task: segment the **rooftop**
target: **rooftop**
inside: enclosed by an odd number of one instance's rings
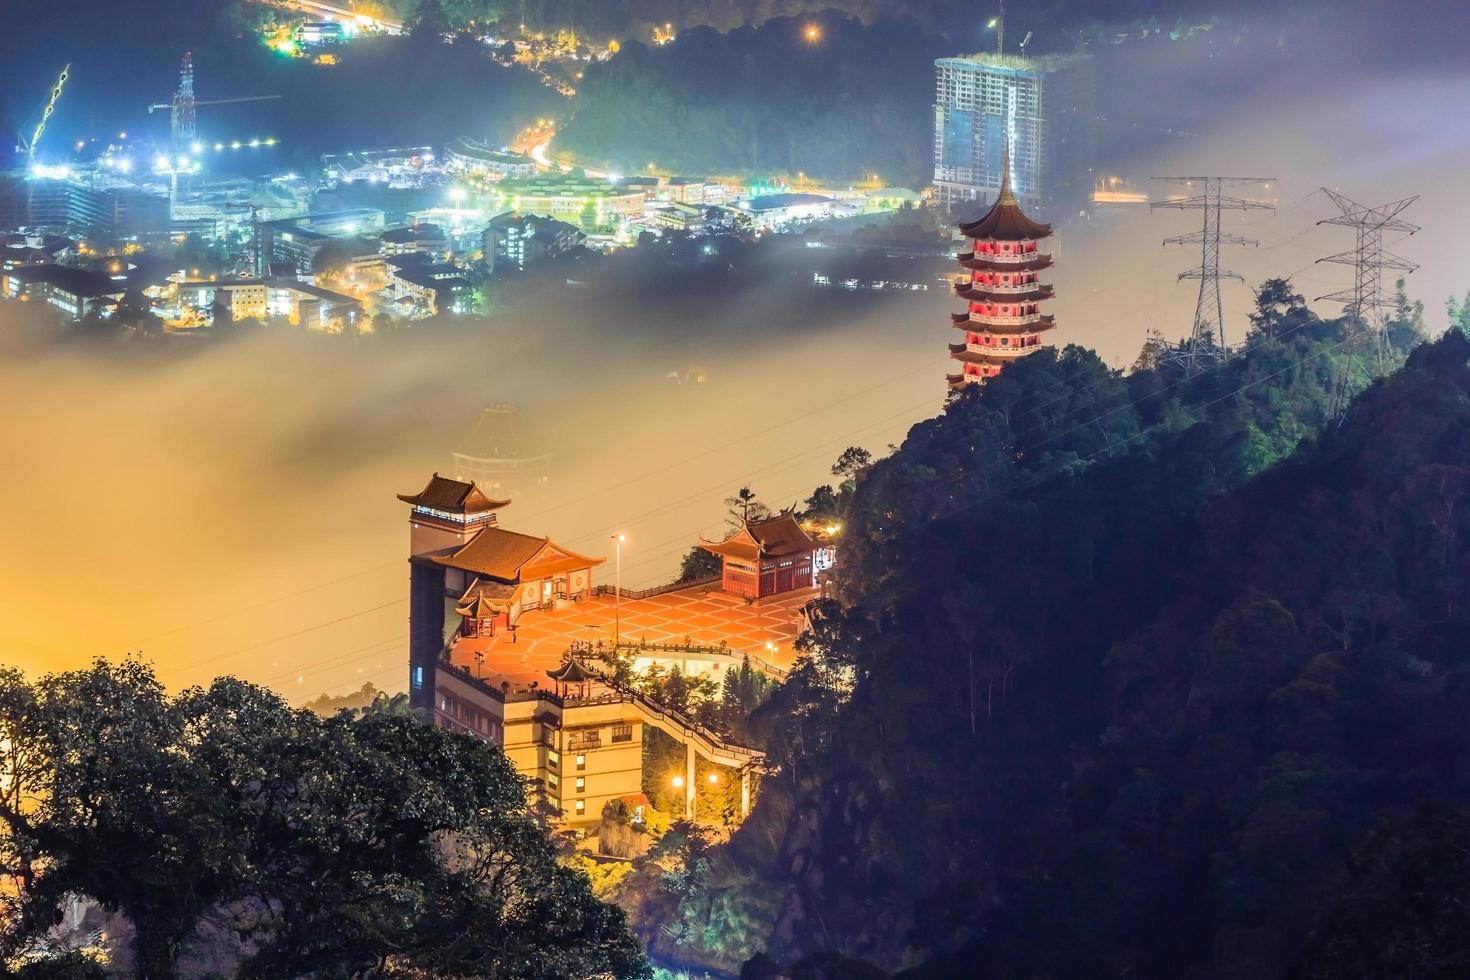
[[[448,554],[438,553],[430,556],[430,561],[508,583],[520,582],[523,571],[533,566],[536,577],[552,576],[565,572],[601,565],[606,559],[580,555],[555,544],[548,538],[522,534],[492,525],[484,528],[460,548]]]
[[[423,490],[415,494],[399,494],[397,498],[414,506],[447,512],[472,514],[496,510],[509,504],[510,500],[496,500],[488,497],[473,483],[441,477],[436,471]]]

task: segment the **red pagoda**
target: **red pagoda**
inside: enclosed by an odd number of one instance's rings
[[[952,314],[954,326],[965,332],[964,343],[949,344],[951,357],[962,365],[961,373],[946,376],[952,391],[996,377],[1008,363],[1042,348],[1041,334],[1054,327],[1054,317],[1040,313],[1039,302],[1054,297],[1052,286],[1039,282],[1039,273],[1051,266],[1051,255],[1039,252],[1037,243],[1053,234],[1050,225],[1035,222],[1024,214],[1011,190],[1009,156],[1006,152],[1000,195],[986,215],[977,221],[960,225],[960,231],[974,242],[970,251],[959,254],[959,264],[969,273],[954,284],[957,296],[968,301],[968,312]]]

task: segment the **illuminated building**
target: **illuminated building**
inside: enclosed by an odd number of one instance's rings
[[[1092,155],[1093,132],[1087,62],[1083,56],[1020,57],[1011,55],[981,54],[937,59],[934,146],[934,180],[941,203],[994,202],[1002,181],[1002,155],[1009,145],[1014,194],[1026,207],[1037,207],[1076,186],[1080,193],[1091,187],[1087,177]]]
[[[414,253],[423,253],[430,261],[439,263],[448,262],[452,253],[448,238],[443,229],[434,224],[417,223],[410,226],[386,230],[379,237],[379,253],[384,256],[396,256]]]
[[[476,289],[467,277],[464,270],[452,264],[427,262],[421,252],[387,260],[387,288],[394,301],[405,315],[418,318],[447,313],[463,315],[477,312]]]
[[[593,603],[592,570],[606,560],[579,555],[546,539],[501,529],[496,516],[510,501],[491,498],[473,484],[435,475],[420,492],[398,497],[410,505],[410,701],[438,726],[468,733],[503,747],[508,759],[568,824],[596,824],[607,801],[641,793],[644,778],[643,743],[646,728],[658,728],[686,749],[679,777],[685,789],[685,815],[693,813],[697,758],[734,771],[740,781],[742,814],[751,803],[750,771],[763,759],[758,751],[727,742],[716,733],[626,687],[616,686],[585,658],[558,651],[545,653],[533,642],[515,644],[512,629],[525,613],[554,616],[553,603]],[[711,655],[734,661],[728,650]],[[600,611],[607,612],[609,601],[604,597]]]
[[[854,213],[855,209],[841,204],[831,197],[807,193],[777,193],[754,197],[737,205],[739,210],[749,215],[754,227],[770,229],[793,223],[828,218],[840,213]]]
[[[249,278],[235,278],[213,281],[185,281],[178,284],[178,299],[181,307],[191,307],[202,312],[210,310],[219,299],[230,308],[232,320],[255,319],[263,322],[272,317],[282,317],[292,324],[311,330],[333,332],[354,325],[362,314],[362,304],[352,297],[297,280],[265,280]]]
[[[719,542],[699,538],[700,547],[720,557],[722,561],[721,588],[725,591],[755,599],[813,587],[820,567],[830,563],[830,554],[818,554],[827,550],[809,535],[790,512],[761,520],[743,522],[741,527]]]
[[[133,185],[81,178],[25,177],[0,178],[0,227],[56,232],[100,242],[113,242],[125,239],[149,240],[166,237],[170,229],[168,195]]]
[[[950,356],[962,365],[961,373],[947,376],[951,389],[997,376],[1006,364],[1041,348],[1041,333],[1054,328],[1054,317],[1039,313],[1039,303],[1053,297],[1052,287],[1039,281],[1039,273],[1051,266],[1051,256],[1038,251],[1038,242],[1052,235],[1051,227],[1028,219],[1011,191],[1009,177],[1003,177],[998,200],[980,220],[959,225],[962,233],[973,241],[970,250],[959,255],[959,263],[966,272],[955,285],[956,295],[968,301],[968,311],[951,315],[955,326],[964,332],[964,342],[950,345]]]
[[[50,264],[21,266],[0,272],[0,296],[10,299],[43,302],[63,312],[69,320],[76,321],[91,312],[107,316],[129,287],[124,280],[112,278],[99,272]]]
[[[483,241],[484,262],[488,272],[506,263],[523,270],[529,265],[546,258],[552,258],[568,253],[581,245],[586,237],[578,228],[566,222],[539,216],[524,216],[511,212],[492,218],[485,229]]]
[[[525,180],[506,180],[496,185],[493,192],[503,208],[524,214],[552,217],[571,223],[586,233],[613,229],[620,221],[635,219],[643,213],[645,201],[642,189],[574,173],[544,175]]]
[[[494,492],[507,495],[543,485],[549,480],[550,454],[538,452],[528,448],[523,431],[518,406],[507,402],[496,402],[483,410],[473,429],[453,452],[456,479],[487,488]]]
[[[445,145],[445,163],[451,168],[461,172],[488,176],[497,179],[524,179],[534,177],[539,169],[536,161],[529,156],[501,151],[481,142],[466,138],[459,138]]]

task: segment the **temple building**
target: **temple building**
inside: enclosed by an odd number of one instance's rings
[[[592,572],[606,560],[578,554],[547,539],[499,527],[497,513],[510,502],[489,497],[474,484],[434,475],[420,492],[398,496],[410,506],[409,702],[438,726],[464,731],[501,746],[519,772],[568,825],[596,825],[607,802],[643,792],[643,742],[646,729],[658,728],[685,749],[678,777],[685,790],[685,816],[693,816],[699,759],[739,781],[741,814],[750,810],[752,773],[764,758],[758,750],[726,741],[720,734],[653,701],[591,665],[591,640],[575,640],[556,646],[544,638],[520,637],[514,628],[523,613],[540,608],[538,624],[570,619],[586,630],[596,616],[612,616],[616,599],[593,600]],[[721,649],[703,655],[733,660],[735,655]],[[561,601],[586,604],[550,609]],[[715,785],[720,775],[698,785]]]
[[[1052,234],[1051,226],[1033,221],[1023,212],[1011,189],[1008,156],[998,200],[980,220],[959,225],[961,232],[972,241],[971,249],[958,255],[960,265],[966,271],[955,284],[956,295],[968,302],[967,312],[952,314],[953,325],[964,332],[964,342],[949,345],[951,357],[961,365],[960,373],[947,375],[951,390],[996,377],[1006,365],[1043,347],[1041,335],[1055,326],[1054,317],[1040,312],[1040,303],[1054,296],[1052,285],[1040,283],[1039,274],[1051,266],[1051,255],[1038,251],[1038,243]]]
[[[721,587],[724,591],[756,599],[814,587],[817,583],[817,574],[831,563],[831,552],[806,532],[790,511],[760,520],[747,520],[729,536],[718,542],[699,538],[698,545],[722,559]]]

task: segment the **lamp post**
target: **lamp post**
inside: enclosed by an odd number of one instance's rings
[[[620,641],[620,625],[621,583],[621,545],[627,539],[624,534],[620,533],[611,537],[615,542],[615,616],[614,653],[617,649]]]

